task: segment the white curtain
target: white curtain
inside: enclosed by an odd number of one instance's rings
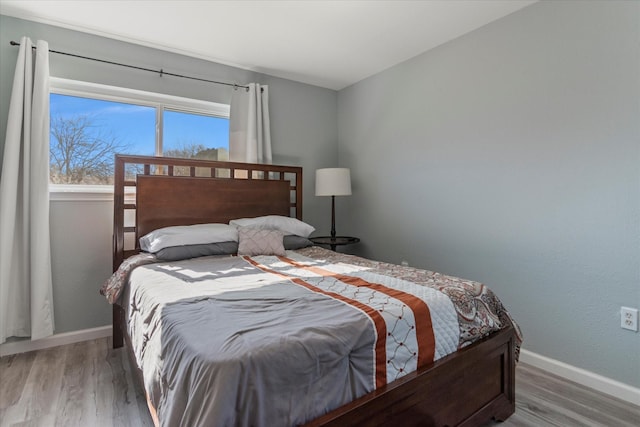
[[[20,45],[9,109],[0,186],[0,343],[13,336],[37,339],[52,335],[54,329],[49,230],[49,196],[48,192],[49,172],[49,53],[47,41],[38,41],[34,59],[31,39],[23,37]]]
[[[229,157],[231,161],[267,164],[272,164],[272,158],[268,101],[268,86],[250,83],[248,89],[240,88],[234,90],[230,107],[230,128]]]

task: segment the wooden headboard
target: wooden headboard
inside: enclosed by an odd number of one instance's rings
[[[117,269],[124,259],[139,251],[139,237],[159,228],[176,225],[188,225],[202,223],[227,223],[230,219],[268,215],[284,215],[302,219],[302,168],[296,167],[217,161],[122,155],[116,155],[115,160],[113,250],[113,271]]]

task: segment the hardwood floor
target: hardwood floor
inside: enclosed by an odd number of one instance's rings
[[[0,427],[19,426],[152,426],[145,399],[141,393],[137,393],[133,383],[127,356],[123,349],[112,350],[110,339],[105,338],[53,348],[0,358]],[[503,423],[491,422],[485,427],[496,426],[506,427],[525,426],[537,427],[548,426],[570,427],[577,426],[636,427],[640,425],[640,407],[627,403],[567,381],[522,363],[517,366],[516,382],[517,412]]]
[[[0,426],[129,426],[153,426],[144,397],[135,390],[126,353],[122,349],[112,350],[110,339],[104,338],[54,348],[0,358]]]

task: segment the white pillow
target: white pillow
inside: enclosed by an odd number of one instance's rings
[[[315,229],[314,227],[295,218],[275,215],[271,215],[252,218],[235,219],[230,221],[229,224],[237,227],[249,227],[267,229],[274,229],[282,231],[285,235],[295,235],[303,237],[308,237]]]
[[[175,226],[167,227],[155,230],[147,234],[139,239],[141,249],[146,252],[155,253],[165,248],[176,246],[213,243],[227,242],[231,241],[238,242],[238,233],[236,228],[227,224],[211,223],[213,224],[200,224],[185,226]]]

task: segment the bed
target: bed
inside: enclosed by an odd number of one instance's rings
[[[125,346],[148,400],[150,412],[156,425],[276,425],[349,426],[416,425],[427,426],[482,425],[491,419],[504,420],[515,411],[515,366],[520,339],[519,330],[497,298],[484,285],[431,272],[376,262],[313,247],[262,256],[208,256],[164,263],[140,251],[140,237],[168,227],[215,223],[226,224],[238,218],[275,217],[302,220],[302,168],[296,167],[154,157],[117,155],[115,166],[113,262],[114,277],[126,284],[113,301],[113,347]],[[461,321],[469,313],[447,301],[431,306],[409,293],[447,294],[458,300],[456,287],[471,289],[482,307],[494,305],[496,312]],[[454,315],[460,324],[457,341],[446,335],[444,319]],[[230,355],[213,356],[208,349],[220,347],[242,355],[230,364]],[[400,303],[394,315],[389,304],[374,301],[385,292]],[[429,333],[416,319],[429,318]],[[191,294],[195,282],[207,291]],[[132,326],[137,322],[144,325],[143,333]],[[153,312],[142,303],[152,300]],[[248,305],[259,307],[248,315]],[[314,371],[308,379],[300,372]],[[345,360],[334,362],[336,354]]]

